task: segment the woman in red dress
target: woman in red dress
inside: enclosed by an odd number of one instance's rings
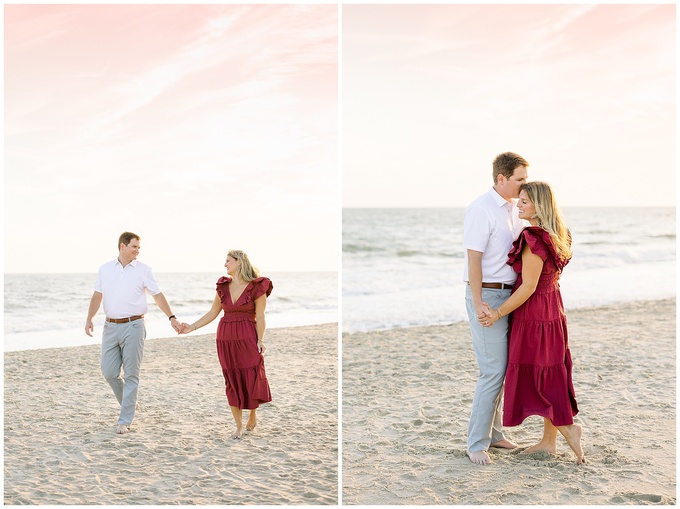
[[[503,426],[518,426],[530,415],[543,416],[544,429],[542,441],[522,452],[527,453],[542,451],[555,455],[558,432],[562,434],[576,455],[579,464],[585,462],[581,442],[581,427],[572,420],[578,411],[572,380],[572,361],[568,343],[567,323],[558,283],[562,270],[571,258],[571,236],[562,219],[548,183],[530,182],[521,186],[518,205],[519,217],[528,221],[531,226],[525,228],[514,242],[508,262],[519,275],[510,298],[497,309],[492,311],[487,326],[491,325],[499,318],[510,313],[508,362],[505,381]]]
[[[245,431],[252,431],[257,424],[256,411],[260,403],[271,402],[270,390],[265,371],[263,355],[266,349],[264,344],[266,299],[271,293],[273,286],[271,281],[265,277],[260,277],[258,270],[252,266],[246,254],[242,251],[232,250],[228,254],[225,264],[229,276],[219,278],[216,287],[216,294],[211,310],[193,324],[182,324],[184,334],[193,331],[213,321],[223,309],[224,314],[219,323],[216,336],[217,351],[225,382],[227,398],[236,424],[236,430],[231,437],[237,439],[243,437],[242,409],[250,409],[250,414],[245,427]]]

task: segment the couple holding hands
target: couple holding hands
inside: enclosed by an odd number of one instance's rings
[[[216,348],[224,379],[227,399],[236,425],[232,438],[241,438],[244,433],[242,413],[245,408],[251,411],[244,431],[252,431],[257,423],[256,410],[260,404],[272,401],[264,364],[264,344],[266,299],[271,293],[273,286],[268,278],[260,276],[258,270],[252,266],[246,253],[236,250],[229,251],[225,265],[228,275],[217,280],[215,297],[209,311],[192,324],[180,323],[174,315],[149,266],[137,260],[140,248],[140,236],[125,231],[118,239],[119,254],[117,258],[103,265],[99,268],[84,330],[91,337],[94,329],[92,321],[102,303],[106,317],[102,341],[101,370],[121,406],[117,430],[119,434],[128,433],[136,410],[140,370],[146,333],[144,315],[148,309],[146,294],[150,293],[157,305],[169,318],[173,329],[180,334],[187,334],[210,323],[224,310],[216,335]]]

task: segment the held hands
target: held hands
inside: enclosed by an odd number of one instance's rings
[[[171,324],[174,330],[179,334],[181,333],[181,325],[179,321],[175,318],[171,318],[170,321]]]
[[[483,324],[484,320],[490,318],[493,314],[492,310],[486,302],[482,302],[480,306],[476,307],[478,321]]]
[[[480,324],[485,327],[490,327],[494,325],[501,317],[500,312],[496,309],[491,308],[486,302],[482,302],[482,307],[484,311],[483,315],[480,316],[479,308],[478,311],[478,319]]]
[[[187,334],[195,330],[192,326],[186,323],[182,323],[179,331],[179,334]]]

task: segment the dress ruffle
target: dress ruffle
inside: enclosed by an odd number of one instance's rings
[[[250,282],[244,291],[244,300],[240,301],[240,305],[244,305],[255,300],[262,295],[265,294],[269,297],[273,289],[273,284],[269,278],[265,277],[258,277]],[[227,290],[228,285],[233,279],[229,276],[224,276],[219,278],[216,284],[216,290],[222,301],[229,290]],[[240,300],[243,297],[239,297]]]
[[[551,258],[557,269],[561,270],[569,263],[569,259],[562,258],[557,252],[549,233],[539,226],[529,226],[524,229],[513,243],[511,251],[509,252],[507,264],[512,266],[515,272],[521,273],[521,255],[524,245],[528,245],[532,253],[541,257],[544,262],[548,261]]]

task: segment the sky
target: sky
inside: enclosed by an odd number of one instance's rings
[[[141,235],[141,259],[158,272],[221,272],[228,249],[243,249],[262,271],[337,271],[339,258],[338,67],[338,9],[336,5],[5,5],[4,10],[4,97],[5,273],[95,273],[99,265],[118,256],[117,238],[125,230]]]
[[[342,11],[342,198],[344,207],[463,207],[492,186],[492,161],[497,154],[508,151],[519,153],[529,162],[529,179],[550,182],[560,206],[675,206],[676,54],[675,5],[344,5]]]

